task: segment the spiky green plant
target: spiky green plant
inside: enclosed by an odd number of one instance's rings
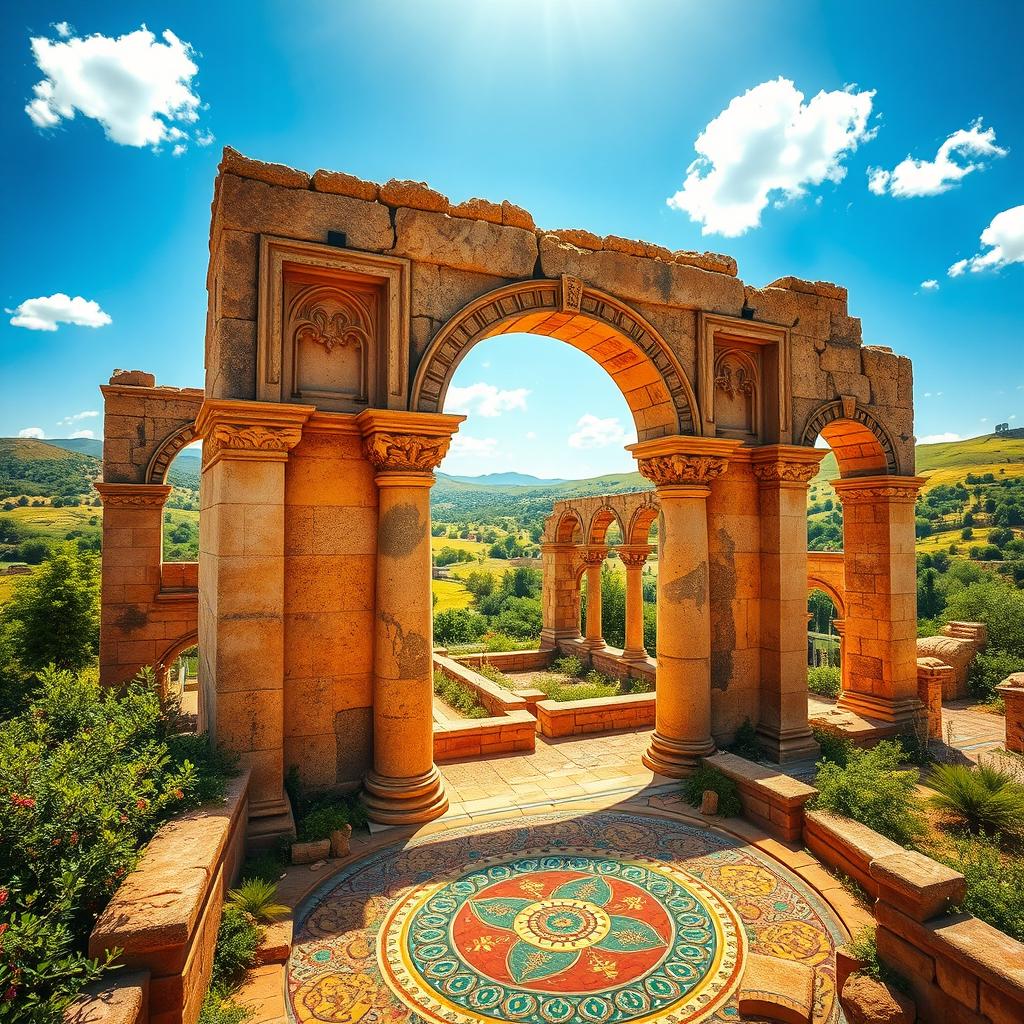
[[[285,916],[291,912],[291,908],[275,902],[278,883],[261,878],[251,878],[242,882],[238,888],[230,890],[228,896],[228,904],[249,915],[258,922],[268,923]]]
[[[927,784],[936,791],[928,800],[929,805],[949,814],[960,821],[969,831],[1018,836],[1024,834],[1024,787],[1015,781],[1012,775],[990,765],[967,766],[963,765],[944,764],[934,767]]]

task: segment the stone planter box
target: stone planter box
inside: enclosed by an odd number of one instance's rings
[[[478,669],[484,664],[489,664],[503,672],[536,671],[548,669],[557,652],[553,650],[539,650],[486,653],[459,655],[455,660],[468,667]]]
[[[479,719],[443,719],[435,713],[434,732],[434,760],[438,763],[462,760],[473,757],[518,751],[533,752],[536,742],[536,719],[524,709],[513,711],[506,715]]]
[[[246,772],[230,782],[225,803],[194,811],[162,826],[148,845],[136,869],[125,879],[98,920],[89,939],[89,956],[100,957],[109,949],[121,949],[119,960],[129,971],[149,974],[148,1009],[144,1018],[153,1024],[195,1024],[212,972],[213,951],[226,892],[236,879],[244,855],[250,772]],[[122,988],[130,979],[113,976],[111,988]]]
[[[543,700],[536,702],[537,724],[538,732],[547,737],[557,737],[650,727],[655,722],[655,695],[651,693],[618,695],[566,702]]]

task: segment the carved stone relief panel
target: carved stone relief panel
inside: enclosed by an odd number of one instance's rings
[[[784,327],[714,314],[700,313],[698,328],[698,397],[705,435],[737,438],[752,444],[789,443],[792,434],[789,330]]]
[[[261,243],[260,311],[257,369],[257,396],[260,400],[309,404],[323,410],[357,413],[367,408],[407,409],[408,387],[409,274],[407,261],[263,236]]]

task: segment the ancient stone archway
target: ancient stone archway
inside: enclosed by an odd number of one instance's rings
[[[166,482],[167,474],[171,464],[180,451],[196,440],[195,423],[191,422],[176,428],[161,442],[149,462],[146,471],[146,482],[153,484],[162,484]]]
[[[870,412],[862,407],[853,399],[846,398],[821,405],[808,419],[801,436],[801,444],[813,447],[820,435],[826,440],[834,453],[843,477],[899,473],[899,467],[895,447],[886,430]]]
[[[657,331],[638,313],[623,302],[586,285],[580,280],[563,275],[560,280],[523,282],[486,294],[463,309],[438,332],[424,355],[412,387],[410,407],[422,412],[439,412],[443,408],[445,392],[460,361],[477,342],[494,335],[516,332],[531,333],[560,339],[591,356],[615,381],[633,413],[640,441],[667,435],[700,433],[696,403],[690,384],[676,357]]]

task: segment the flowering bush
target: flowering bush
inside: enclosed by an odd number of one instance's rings
[[[107,966],[84,955],[92,925],[126,874],[131,871],[146,840],[170,817],[222,794],[231,766],[201,738],[174,736],[180,722],[173,709],[162,707],[149,672],[118,690],[100,686],[93,670],[77,675],[50,667],[39,673],[40,685],[22,712],[0,723],[0,914],[0,1020],[55,1021],[66,1003]]]

